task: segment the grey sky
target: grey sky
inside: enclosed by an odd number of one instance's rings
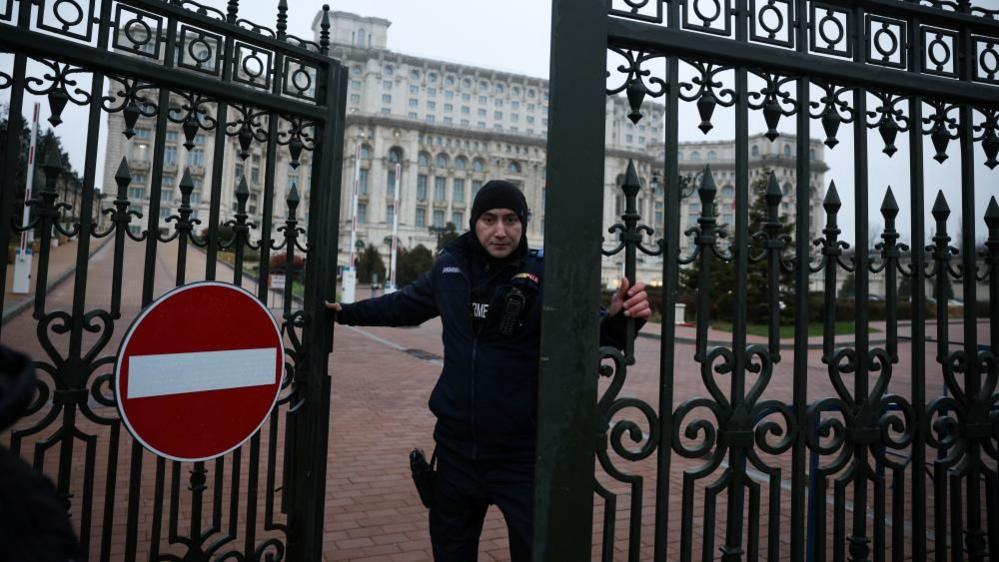
[[[551,0],[507,0],[503,2],[456,0],[436,0],[425,2],[406,0],[338,0],[332,3],[333,9],[389,19],[388,47],[395,51],[547,78],[549,71]],[[900,133],[896,144],[899,150],[891,159],[881,153],[882,142],[873,130],[869,135],[871,228],[880,228],[881,220],[877,212],[886,187],[891,185],[902,210],[899,217],[899,230],[907,237],[912,210],[909,195],[908,154],[905,133]],[[840,220],[846,241],[854,238],[853,152],[851,126],[842,125],[839,136],[840,144],[833,150],[826,150],[826,160],[831,169],[826,179],[836,181],[844,204]],[[926,139],[926,219],[938,189],[943,189],[955,216],[949,228],[957,229],[960,204],[959,148],[956,142],[951,143],[949,160],[942,166],[931,159],[933,150]],[[695,128],[699,120],[692,104],[683,104],[680,117],[681,140],[725,140],[734,137],[732,111],[718,108],[714,119],[715,129],[706,137]],[[976,147],[976,229],[980,239],[984,229],[981,219],[990,196],[999,193],[999,169],[992,172],[979,163],[984,159],[980,148]],[[75,108],[66,108],[65,122],[59,129],[75,166],[82,171],[85,123],[85,113]],[[289,12],[289,32],[305,38],[312,38],[310,24],[323,3],[291,0]],[[272,27],[275,20],[277,0],[250,2],[243,0],[239,16]],[[754,133],[764,131],[761,116],[752,114],[750,130]],[[794,118],[783,118],[780,130],[794,134]],[[976,5],[999,8],[999,0],[977,0]],[[812,137],[824,137],[818,122],[813,120]],[[225,0],[211,0],[205,3],[225,10]],[[101,138],[98,165],[103,166],[103,145],[105,139]],[[9,68],[10,55],[0,55],[0,63]],[[8,90],[0,94],[0,103],[9,96]],[[48,106],[43,102],[43,120]]]

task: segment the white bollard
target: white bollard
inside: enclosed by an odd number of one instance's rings
[[[32,265],[32,253],[30,248],[23,250],[17,249],[14,264],[14,271],[12,289],[12,293],[17,294],[27,294],[30,290],[30,281]]]
[[[353,269],[348,269],[343,271],[342,282],[342,294],[340,300],[343,303],[353,303],[356,299],[356,271]]]

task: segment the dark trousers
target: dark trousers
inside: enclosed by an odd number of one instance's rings
[[[512,460],[469,460],[439,447],[437,455],[437,474],[434,487],[434,506],[430,511],[430,532],[435,562],[473,562],[477,561],[479,540],[488,506],[494,504],[500,509],[507,523],[512,562],[530,562],[533,536],[534,462],[531,458]]]

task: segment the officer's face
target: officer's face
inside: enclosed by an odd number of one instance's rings
[[[508,257],[519,245],[522,236],[523,226],[519,218],[515,212],[509,209],[492,209],[483,213],[477,220],[475,224],[475,233],[482,247],[494,258],[500,259]]]

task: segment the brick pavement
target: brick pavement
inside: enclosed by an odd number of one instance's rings
[[[337,327],[331,365],[333,388],[326,528],[324,551],[326,560],[430,560],[426,516],[409,479],[407,453],[414,445],[430,450],[433,419],[425,405],[440,368],[435,357],[441,354],[439,322],[432,321],[415,329]],[[131,440],[122,435],[116,460],[109,460],[111,439],[99,438],[92,451],[98,461],[93,477],[97,485],[92,507],[91,553],[98,557],[105,510],[114,516],[108,542],[111,560],[121,560],[125,539],[122,523],[129,505],[122,491],[128,488]],[[750,522],[749,533],[762,539],[761,553],[768,553],[766,537],[775,535],[781,559],[788,557],[789,507],[789,455],[763,455],[751,474],[763,500],[761,518]],[[724,462],[706,478],[690,484],[692,517],[681,522],[684,475],[700,464],[673,454],[673,468],[662,484],[669,484],[669,538],[667,547],[671,560],[679,556],[682,534],[689,535],[695,557],[704,544],[705,486],[723,473]],[[160,470],[167,492],[176,484],[184,489],[175,507],[168,498],[159,508],[162,515],[176,509],[181,535],[190,523],[189,464],[158,463],[148,455],[139,455],[143,467],[138,510],[140,555],[148,551]],[[659,341],[642,337],[636,344],[637,364],[630,369],[622,396],[641,398],[655,407],[659,388]],[[612,455],[613,466],[642,479],[640,560],[651,558],[656,486],[655,455],[634,464]],[[675,391],[674,407],[690,397],[707,393],[690,345],[678,345],[673,380]],[[598,468],[598,479],[618,496],[614,542],[615,559],[626,558],[631,491]],[[91,260],[86,308],[106,307],[110,297],[110,248],[105,248]],[[507,560],[505,527],[496,510],[491,510],[483,536],[481,560]],[[222,466],[209,463],[207,499],[215,492],[214,475],[224,474],[223,492],[231,488],[230,479],[246,494],[248,465],[253,464],[250,445],[241,449],[242,471],[234,476],[231,462]],[[4,325],[3,342],[39,355],[33,322],[25,313]],[[124,289],[123,316],[101,355],[113,354],[125,325],[138,310],[141,284],[133,273]],[[787,350],[761,398],[790,401],[793,357]],[[817,350],[809,351],[808,401],[834,393]],[[911,347],[903,343],[889,390],[904,396],[910,395]],[[157,262],[156,295],[173,287],[175,246],[164,247]],[[266,428],[259,441],[261,458],[281,447],[283,416],[279,416],[276,433]],[[939,395],[940,373],[932,346],[926,350],[928,397]],[[72,279],[48,295],[52,308],[65,308],[73,292]],[[126,271],[142,270],[143,246],[129,243],[125,257]],[[70,485],[74,521],[82,521],[83,484],[76,478]],[[200,279],[205,267],[204,254],[190,252],[188,281]],[[597,499],[594,534],[595,558],[599,553],[605,504]],[[95,422],[82,422],[79,428],[86,434],[105,436],[108,429]],[[48,450],[41,463],[48,474],[56,473],[57,450]],[[623,411],[614,421],[635,420],[648,437],[648,425],[633,411]],[[101,498],[106,481],[114,484],[119,491],[111,504]],[[764,470],[779,469],[778,486],[771,488],[763,478]],[[767,520],[769,493],[778,493],[775,520]],[[717,529],[725,522],[724,494],[718,496]],[[39,435],[24,438],[24,450],[55,430],[49,427]],[[113,410],[89,401],[95,413],[114,418]],[[82,463],[85,447],[81,441],[72,454],[74,463]],[[267,473],[261,472],[257,497],[265,496]],[[728,376],[716,375],[719,385],[728,392]],[[257,538],[282,534],[261,528]],[[231,280],[231,272],[222,266],[219,278]],[[988,324],[978,326],[981,337],[988,335]],[[96,340],[89,333],[84,340],[84,349]],[[691,418],[712,416],[703,409]],[[281,486],[278,466],[273,487]],[[639,446],[625,439],[624,444],[633,450]],[[885,496],[890,505],[893,496],[889,487]],[[848,515],[853,511],[848,502],[843,505]],[[950,330],[957,336],[961,328],[959,324]],[[94,375],[109,372],[107,365]],[[274,523],[285,520],[278,512]],[[852,378],[843,380],[852,390]],[[873,525],[874,511],[866,519]]]

